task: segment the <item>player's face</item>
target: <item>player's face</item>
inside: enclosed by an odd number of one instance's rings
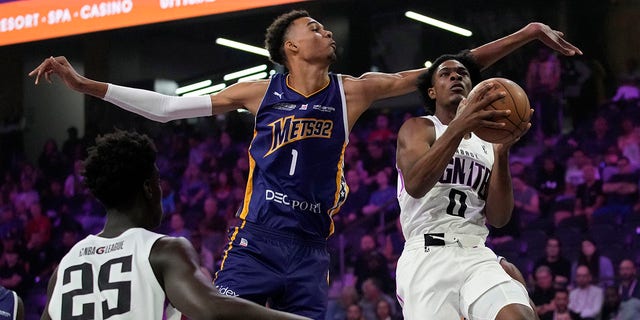
[[[436,105],[446,106],[451,105],[457,107],[461,100],[466,97],[472,88],[472,85],[470,75],[466,67],[458,61],[454,60],[447,60],[438,66],[433,76],[432,80],[433,86],[427,90],[431,98],[436,100]]]
[[[302,17],[293,21],[290,26],[285,37],[285,48],[291,46],[303,60],[312,61],[319,60],[331,63],[336,60],[336,44],[332,37],[332,32],[325,29],[323,25],[309,17]]]

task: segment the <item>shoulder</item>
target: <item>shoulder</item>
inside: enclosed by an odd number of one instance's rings
[[[401,127],[398,135],[411,135],[422,132],[427,132],[432,130],[435,128],[435,124],[432,120],[425,117],[414,117],[405,121]]]
[[[155,267],[160,267],[175,262],[175,259],[186,260],[190,259],[195,254],[195,250],[189,241],[183,237],[178,237],[164,236],[160,238],[153,244],[149,258],[151,264]]]

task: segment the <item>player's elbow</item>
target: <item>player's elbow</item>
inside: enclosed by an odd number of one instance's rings
[[[501,228],[507,225],[511,218],[511,213],[506,213],[508,214],[494,214],[492,215],[488,214],[486,215],[487,219],[487,222],[493,227],[497,228]]]

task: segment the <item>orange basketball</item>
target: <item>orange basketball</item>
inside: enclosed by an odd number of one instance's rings
[[[504,143],[509,142],[518,137],[526,130],[532,114],[528,98],[524,90],[517,83],[505,78],[492,78],[483,81],[480,83],[489,82],[495,83],[493,90],[503,91],[506,93],[505,97],[497,100],[486,108],[497,110],[504,110],[508,109],[512,111],[508,117],[497,120],[497,122],[501,122],[507,124],[499,129],[484,127],[480,127],[473,132],[483,140],[493,143]]]

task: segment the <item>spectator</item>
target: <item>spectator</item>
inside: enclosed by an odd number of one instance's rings
[[[560,102],[560,93],[559,89],[561,73],[561,65],[559,60],[553,51],[545,47],[539,47],[536,57],[533,57],[529,63],[526,78],[526,83],[527,93],[531,102],[531,106],[536,109],[537,121],[532,121],[532,123],[541,125],[541,128],[536,129],[535,133],[544,135],[545,137],[559,135],[561,131],[562,120]]]
[[[560,195],[564,188],[564,170],[558,165],[558,161],[551,156],[547,156],[542,159],[542,167],[537,172],[535,186],[538,191],[540,212],[543,218],[547,217],[555,210],[554,205],[556,197]]]
[[[612,97],[611,101],[616,102],[636,100],[640,98],[640,89],[637,84],[637,79],[630,77],[626,77],[621,80],[621,84],[617,87],[615,95]]]
[[[381,284],[379,280],[375,278],[367,278],[362,284],[362,290],[363,294],[359,304],[362,309],[363,316],[367,320],[375,320],[376,316],[377,306],[379,301],[384,300],[387,302],[391,309],[391,314],[396,314],[395,300],[388,295],[383,292],[381,288]]]
[[[19,251],[14,249],[8,249],[5,245],[4,251],[0,257],[0,285],[8,289],[15,291],[19,296],[24,296],[29,288],[27,267],[24,262]]]
[[[373,236],[367,234],[362,237],[360,241],[360,251],[357,255],[354,267],[354,274],[356,277],[356,288],[362,289],[364,286],[364,281],[371,278],[377,279],[380,289],[385,292],[392,292],[393,282],[390,275],[386,258],[378,249],[376,241]]]
[[[627,157],[620,157],[618,161],[619,172],[611,176],[610,180],[603,183],[603,192],[606,199],[604,205],[593,214],[596,215],[619,215],[623,217],[631,214],[634,206],[638,200],[638,184],[640,180],[638,171],[632,167]]]
[[[369,320],[364,318],[362,308],[357,304],[351,304],[347,309],[347,313],[346,320]]]
[[[589,156],[593,158],[597,161],[605,154],[610,146],[616,146],[616,138],[610,127],[608,118],[599,115],[593,122],[591,130],[586,132],[582,137],[580,144],[584,151],[589,151]]]
[[[80,160],[86,158],[86,148],[83,142],[79,137],[77,128],[72,126],[67,129],[67,137],[63,143],[62,148],[62,152],[69,161],[75,162],[75,160]]]
[[[185,228],[185,223],[183,218],[180,213],[173,213],[170,217],[170,231],[167,235],[174,237],[183,237],[189,239],[191,235],[190,229]]]
[[[198,166],[194,164],[189,164],[183,174],[180,191],[179,192],[180,201],[185,205],[185,211],[188,215],[193,212],[197,212],[203,206],[204,199],[209,192],[209,186]]]
[[[640,313],[640,299],[633,297],[626,300],[621,300],[617,288],[613,286],[608,286],[605,290],[605,300],[601,317],[602,320],[637,320]]]
[[[388,301],[384,299],[380,299],[382,300],[379,300],[376,306],[376,320],[394,320],[398,319],[397,315],[391,311],[395,308],[392,308],[392,304]]]
[[[349,194],[340,212],[334,219],[338,219],[345,226],[349,225],[358,220],[362,217],[361,210],[368,202],[370,193],[362,183],[362,180],[358,171],[354,169],[347,170],[346,178],[349,189]]]
[[[634,124],[634,119],[630,117],[625,117],[622,121],[621,125],[622,133],[618,136],[617,141],[617,146],[620,151],[622,155],[628,158],[632,166],[636,169],[640,169],[640,127]]]
[[[73,169],[72,173],[67,176],[64,183],[64,196],[70,206],[70,209],[74,212],[78,212],[82,204],[84,199],[88,193],[84,184],[84,177],[82,176],[82,172],[84,168],[83,161],[77,158],[73,165]]]
[[[389,184],[389,170],[381,170],[376,174],[375,179],[377,188],[372,192],[368,202],[362,209],[363,214],[368,216],[375,215],[380,218],[380,223],[386,223],[391,221],[395,221],[399,213],[398,203],[396,199],[396,188],[392,185]]]
[[[339,298],[337,299],[330,300],[327,309],[326,320],[342,320],[347,318],[348,308],[353,305],[357,305],[359,298],[356,288],[354,286],[346,285],[342,288]]]
[[[593,240],[589,238],[584,238],[581,243],[581,251],[576,262],[574,262],[572,266],[572,279],[576,280],[576,274],[578,266],[582,265],[588,267],[590,272],[590,279],[592,279],[594,284],[609,285],[613,284],[614,274],[614,269],[611,260],[607,257],[601,254]]]
[[[554,306],[552,302],[555,296],[555,289],[553,285],[553,275],[549,267],[543,265],[535,269],[534,277],[535,281],[534,288],[530,295],[531,299],[535,306],[536,313],[541,317],[547,317],[554,312]]]
[[[569,298],[569,309],[579,314],[582,320],[591,320],[598,319],[603,307],[603,302],[604,296],[603,289],[597,286],[592,284],[592,276],[588,266],[584,265],[579,265],[576,270],[576,287],[570,291]]]
[[[214,266],[214,259],[212,251],[203,245],[203,239],[201,234],[197,231],[191,233],[189,239],[193,246],[196,252],[199,256],[200,266],[204,274],[211,280],[213,279],[212,275],[215,271]]]
[[[599,209],[604,203],[605,198],[602,189],[602,182],[599,178],[599,174],[598,169],[594,166],[589,164],[582,167],[584,182],[577,187],[574,211],[574,217],[584,217],[589,224],[592,220],[592,217],[595,211]]]
[[[625,301],[631,298],[635,298],[640,299],[640,287],[638,287],[638,283],[636,267],[635,263],[629,259],[623,259],[619,264],[619,270],[618,268],[619,278],[618,276],[619,281],[617,289],[621,300]]]
[[[370,133],[368,137],[368,141],[371,142],[375,141],[385,143],[389,145],[393,145],[392,140],[396,139],[396,136],[393,131],[390,130],[389,125],[389,118],[387,114],[380,113],[376,117],[375,128]]]
[[[68,172],[67,163],[63,153],[59,151],[57,143],[54,139],[50,138],[45,141],[43,148],[38,158],[38,167],[42,172],[46,180],[53,179],[64,179]]]
[[[554,308],[553,312],[548,314],[539,320],[558,320],[562,319],[573,320],[580,320],[580,316],[576,313],[568,309],[569,297],[569,293],[566,289],[562,288],[563,289],[557,289],[552,304]]]
[[[556,289],[568,286],[571,273],[571,262],[562,255],[562,249],[560,240],[555,237],[549,237],[546,242],[545,251],[545,255],[537,260],[534,265],[534,270],[538,270],[539,266],[547,266],[550,270],[553,276],[553,282]]]

